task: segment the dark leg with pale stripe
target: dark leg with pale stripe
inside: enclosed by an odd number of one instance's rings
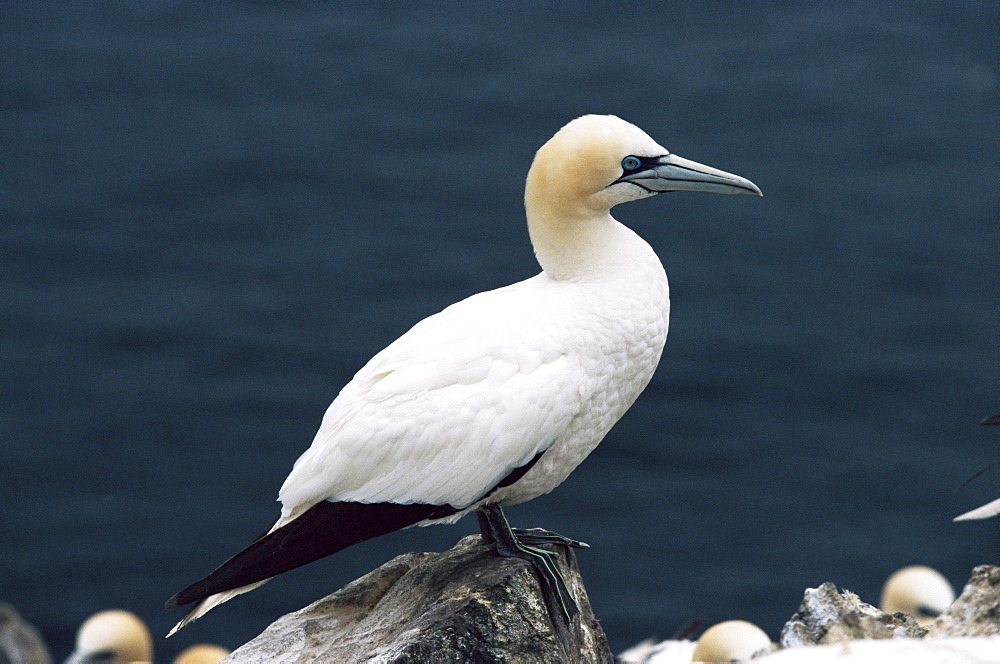
[[[537,546],[552,544],[578,548],[590,548],[590,545],[584,542],[572,539],[541,528],[531,528],[527,529],[517,528],[511,528],[511,530],[519,541],[523,544]]]
[[[527,529],[512,529],[506,519],[499,505],[488,505],[478,511],[477,516],[484,543],[494,548],[498,555],[523,559],[530,563],[540,578],[542,589],[550,606],[557,608],[566,625],[570,624],[573,617],[579,613],[579,609],[567,586],[557,565],[558,553],[538,547],[549,544],[587,548],[586,544],[539,528]]]

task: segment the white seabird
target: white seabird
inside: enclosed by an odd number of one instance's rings
[[[762,629],[750,622],[741,620],[729,620],[712,626],[701,635],[691,656],[691,661],[713,663],[749,660],[753,655],[771,646],[770,638]]]
[[[5,602],[0,602],[0,662],[30,662],[34,664],[50,664],[52,659],[47,646],[39,631],[30,623],[23,619],[14,606]]]
[[[954,518],[953,521],[959,521],[983,519],[992,517],[1000,513],[1000,497],[979,507],[964,513]],[[983,426],[995,426],[1000,425],[1000,414],[986,417],[980,424]],[[990,464],[985,468],[977,472],[973,477],[978,475],[987,469],[1000,463],[1000,458]]]
[[[231,653],[231,651],[223,647],[211,644],[197,644],[189,647],[184,650],[175,657],[173,664],[217,664]]]
[[[152,637],[145,623],[138,616],[128,611],[118,609],[102,611],[91,616],[78,629],[74,651],[66,661],[66,664],[128,664],[149,663],[153,662],[153,642]]]
[[[918,565],[901,568],[888,577],[881,592],[880,607],[886,613],[900,612],[912,615],[922,627],[934,622],[936,617],[947,610],[955,600],[954,589],[945,577],[933,568]]]
[[[667,640],[656,643],[651,640],[643,642],[619,654],[616,660],[626,664],[675,664],[728,662],[749,660],[752,656],[772,646],[770,639],[766,633],[753,623],[741,620],[728,620],[714,625],[705,630],[697,641],[674,639]]]
[[[328,409],[310,448],[298,459],[279,492],[281,514],[270,530],[206,577],[171,597],[167,608],[196,603],[170,634],[236,595],[252,590],[276,575],[377,536],[414,525],[451,522],[476,511],[485,540],[501,555],[525,558],[537,571],[548,600],[568,621],[577,609],[544,544],[581,544],[539,529],[511,530],[500,509],[549,493],[591,452],[647,385],[659,360],[667,333],[669,309],[668,284],[662,265],[649,244],[610,216],[612,206],[667,191],[761,194],[750,180],[674,156],[635,126],[616,117],[590,115],[569,122],[538,150],[526,179],[525,202],[529,235],[543,272],[522,282],[467,298],[422,321],[376,355],[346,385]]]

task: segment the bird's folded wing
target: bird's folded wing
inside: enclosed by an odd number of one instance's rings
[[[300,458],[280,491],[284,522],[321,500],[341,501],[446,504],[462,509],[480,498],[515,469],[525,465],[556,440],[579,410],[588,387],[584,373],[564,344],[547,339],[543,328],[496,325],[496,316],[504,314],[502,307],[475,315],[454,307],[423,321],[375,357],[350,382],[331,405],[310,448]]]

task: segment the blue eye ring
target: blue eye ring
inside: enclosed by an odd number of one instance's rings
[[[641,160],[638,157],[629,155],[624,158],[621,163],[622,168],[626,171],[630,171],[638,169],[642,164]]]

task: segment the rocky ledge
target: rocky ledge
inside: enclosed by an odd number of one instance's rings
[[[591,608],[572,551],[560,547],[560,567],[582,610],[569,627],[551,621],[534,574],[523,560],[499,558],[473,534],[445,553],[408,553],[398,557],[334,593],[301,610],[282,617],[223,661],[230,663],[331,662],[368,662],[374,664],[433,662],[561,663],[614,662],[605,636]],[[762,662],[880,661],[885,662],[945,662],[1000,661],[1000,567],[980,565],[952,606],[925,629],[907,614],[883,612],[829,582],[806,591],[800,608],[784,626],[778,642],[756,656]],[[996,659],[981,659],[981,652],[996,652]]]
[[[541,596],[537,579],[524,561],[498,557],[475,535],[463,538],[454,548],[443,553],[405,553],[343,588],[299,611],[281,617],[253,640],[236,650],[224,661],[228,663],[334,662],[405,663],[442,662],[513,663],[572,662],[614,662],[607,640],[591,609],[572,551],[560,546],[559,566],[582,611],[568,629],[558,620],[554,626]]]
[[[787,648],[808,645],[837,644],[861,639],[971,637],[1000,635],[1000,567],[984,565],[975,568],[970,579],[959,596],[948,609],[926,628],[919,626],[912,616],[902,613],[888,614],[864,602],[851,592],[838,592],[833,583],[825,583],[818,588],[807,590],[800,608],[785,625],[781,633],[780,645]]]

